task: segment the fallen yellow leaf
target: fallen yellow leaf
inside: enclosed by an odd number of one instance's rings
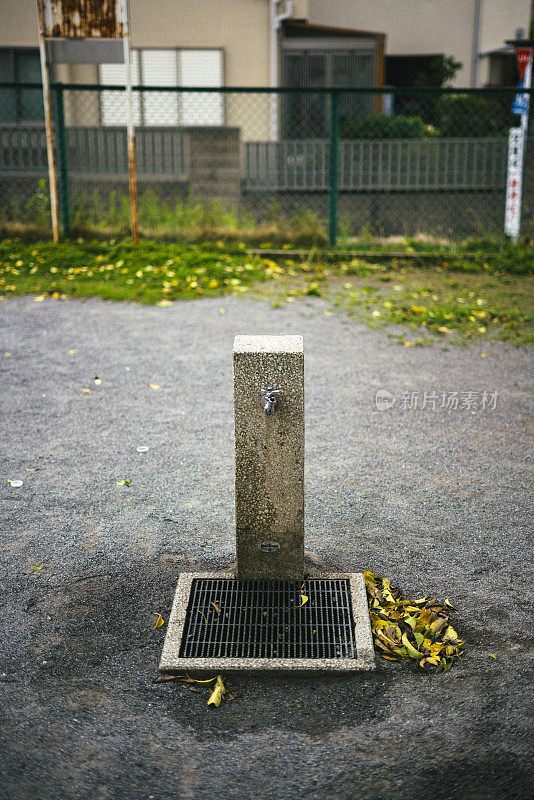
[[[210,697],[207,702],[208,705],[212,704],[217,707],[219,706],[226,691],[221,675],[217,675],[216,682]]]
[[[84,388],[82,388],[81,391],[85,393],[92,393],[90,389]]]
[[[157,617],[156,623],[155,623],[154,627],[155,629],[160,627],[164,625],[164,620],[160,613],[158,612],[153,612]]]
[[[422,655],[418,650],[417,651],[414,647],[410,642],[406,633],[402,634],[402,642],[406,649],[409,655],[413,658],[421,659]]]
[[[300,605],[298,606],[296,606],[296,608],[300,608],[304,606],[307,601],[308,603],[308,596],[301,594],[300,596],[302,601]]]
[[[150,388],[154,390],[162,389],[161,388],[161,386],[157,384],[153,384],[149,383],[148,386]]]

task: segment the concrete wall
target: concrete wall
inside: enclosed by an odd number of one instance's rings
[[[204,201],[215,199],[221,200],[227,203],[237,203],[241,198],[240,129],[225,127],[191,127],[185,129],[189,134],[190,162],[190,188],[195,197]]]
[[[407,192],[373,191],[369,192],[341,192],[339,196],[338,218],[349,225],[353,235],[357,235],[363,227],[377,235],[414,235],[425,233],[447,236],[481,235],[485,233],[499,234],[503,232],[505,191],[485,192]],[[326,231],[328,215],[328,196],[326,192],[291,192],[258,194],[246,192],[243,196],[243,205],[260,219],[267,215],[274,202],[283,216],[290,217],[294,212],[313,211],[320,217]]]

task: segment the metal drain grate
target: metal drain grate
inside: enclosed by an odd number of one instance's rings
[[[356,659],[356,651],[349,581],[344,579],[312,579],[302,582],[266,580],[193,579],[180,650],[180,658],[251,658],[288,659],[293,658],[314,659]],[[308,596],[308,601],[301,607],[301,595]]]

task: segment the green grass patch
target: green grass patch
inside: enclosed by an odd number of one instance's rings
[[[361,257],[345,259],[340,251],[338,261],[324,258],[324,254],[312,248],[304,261],[287,258],[278,261],[248,254],[244,243],[229,244],[222,241],[200,244],[182,244],[143,240],[135,248],[129,240],[78,240],[59,244],[5,239],[0,245],[0,295],[33,294],[55,298],[99,296],[105,299],[164,305],[176,300],[231,293],[237,296],[253,290],[253,296],[267,299],[275,309],[296,301],[305,304],[318,297],[327,301],[326,314],[333,308],[372,327],[394,326],[392,334],[401,344],[423,346],[438,342],[444,346],[482,339],[507,341],[517,345],[534,343],[534,284],[532,248],[515,247],[515,261],[512,269],[512,251],[502,252],[489,262],[473,258],[464,269],[457,269],[449,257],[436,256],[437,263],[425,266],[400,259],[387,259],[378,263]]]
[[[249,256],[243,245],[228,248],[222,245],[181,245],[143,240],[136,248],[128,241],[82,241],[57,244],[48,242],[30,244],[7,240],[0,243],[0,292],[4,295],[33,293],[59,297],[73,296],[80,297],[98,296],[105,299],[134,301],[142,303],[164,303],[179,299],[246,291],[255,282],[270,278],[278,268],[274,262]]]
[[[398,337],[400,343],[423,345],[440,340],[445,344],[456,344],[483,338],[510,342],[519,345],[534,343],[534,277],[521,275],[471,273],[460,276],[444,270],[423,270],[413,269],[394,270],[390,281],[384,282],[378,274],[375,283],[369,286],[368,276],[357,276],[342,282],[338,278],[330,281],[328,294],[334,305],[374,327],[393,325],[412,331],[408,338],[401,332]]]

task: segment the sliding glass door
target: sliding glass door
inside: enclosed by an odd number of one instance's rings
[[[282,62],[283,86],[295,88],[348,87],[353,88],[373,85],[374,71],[374,56],[372,52],[358,52],[358,50],[326,49],[292,49],[283,52]],[[284,95],[282,118],[282,138],[323,138],[327,136],[329,125],[329,107],[328,98],[322,93],[299,93]],[[340,96],[340,124],[371,112],[372,106],[372,98],[346,94]]]

